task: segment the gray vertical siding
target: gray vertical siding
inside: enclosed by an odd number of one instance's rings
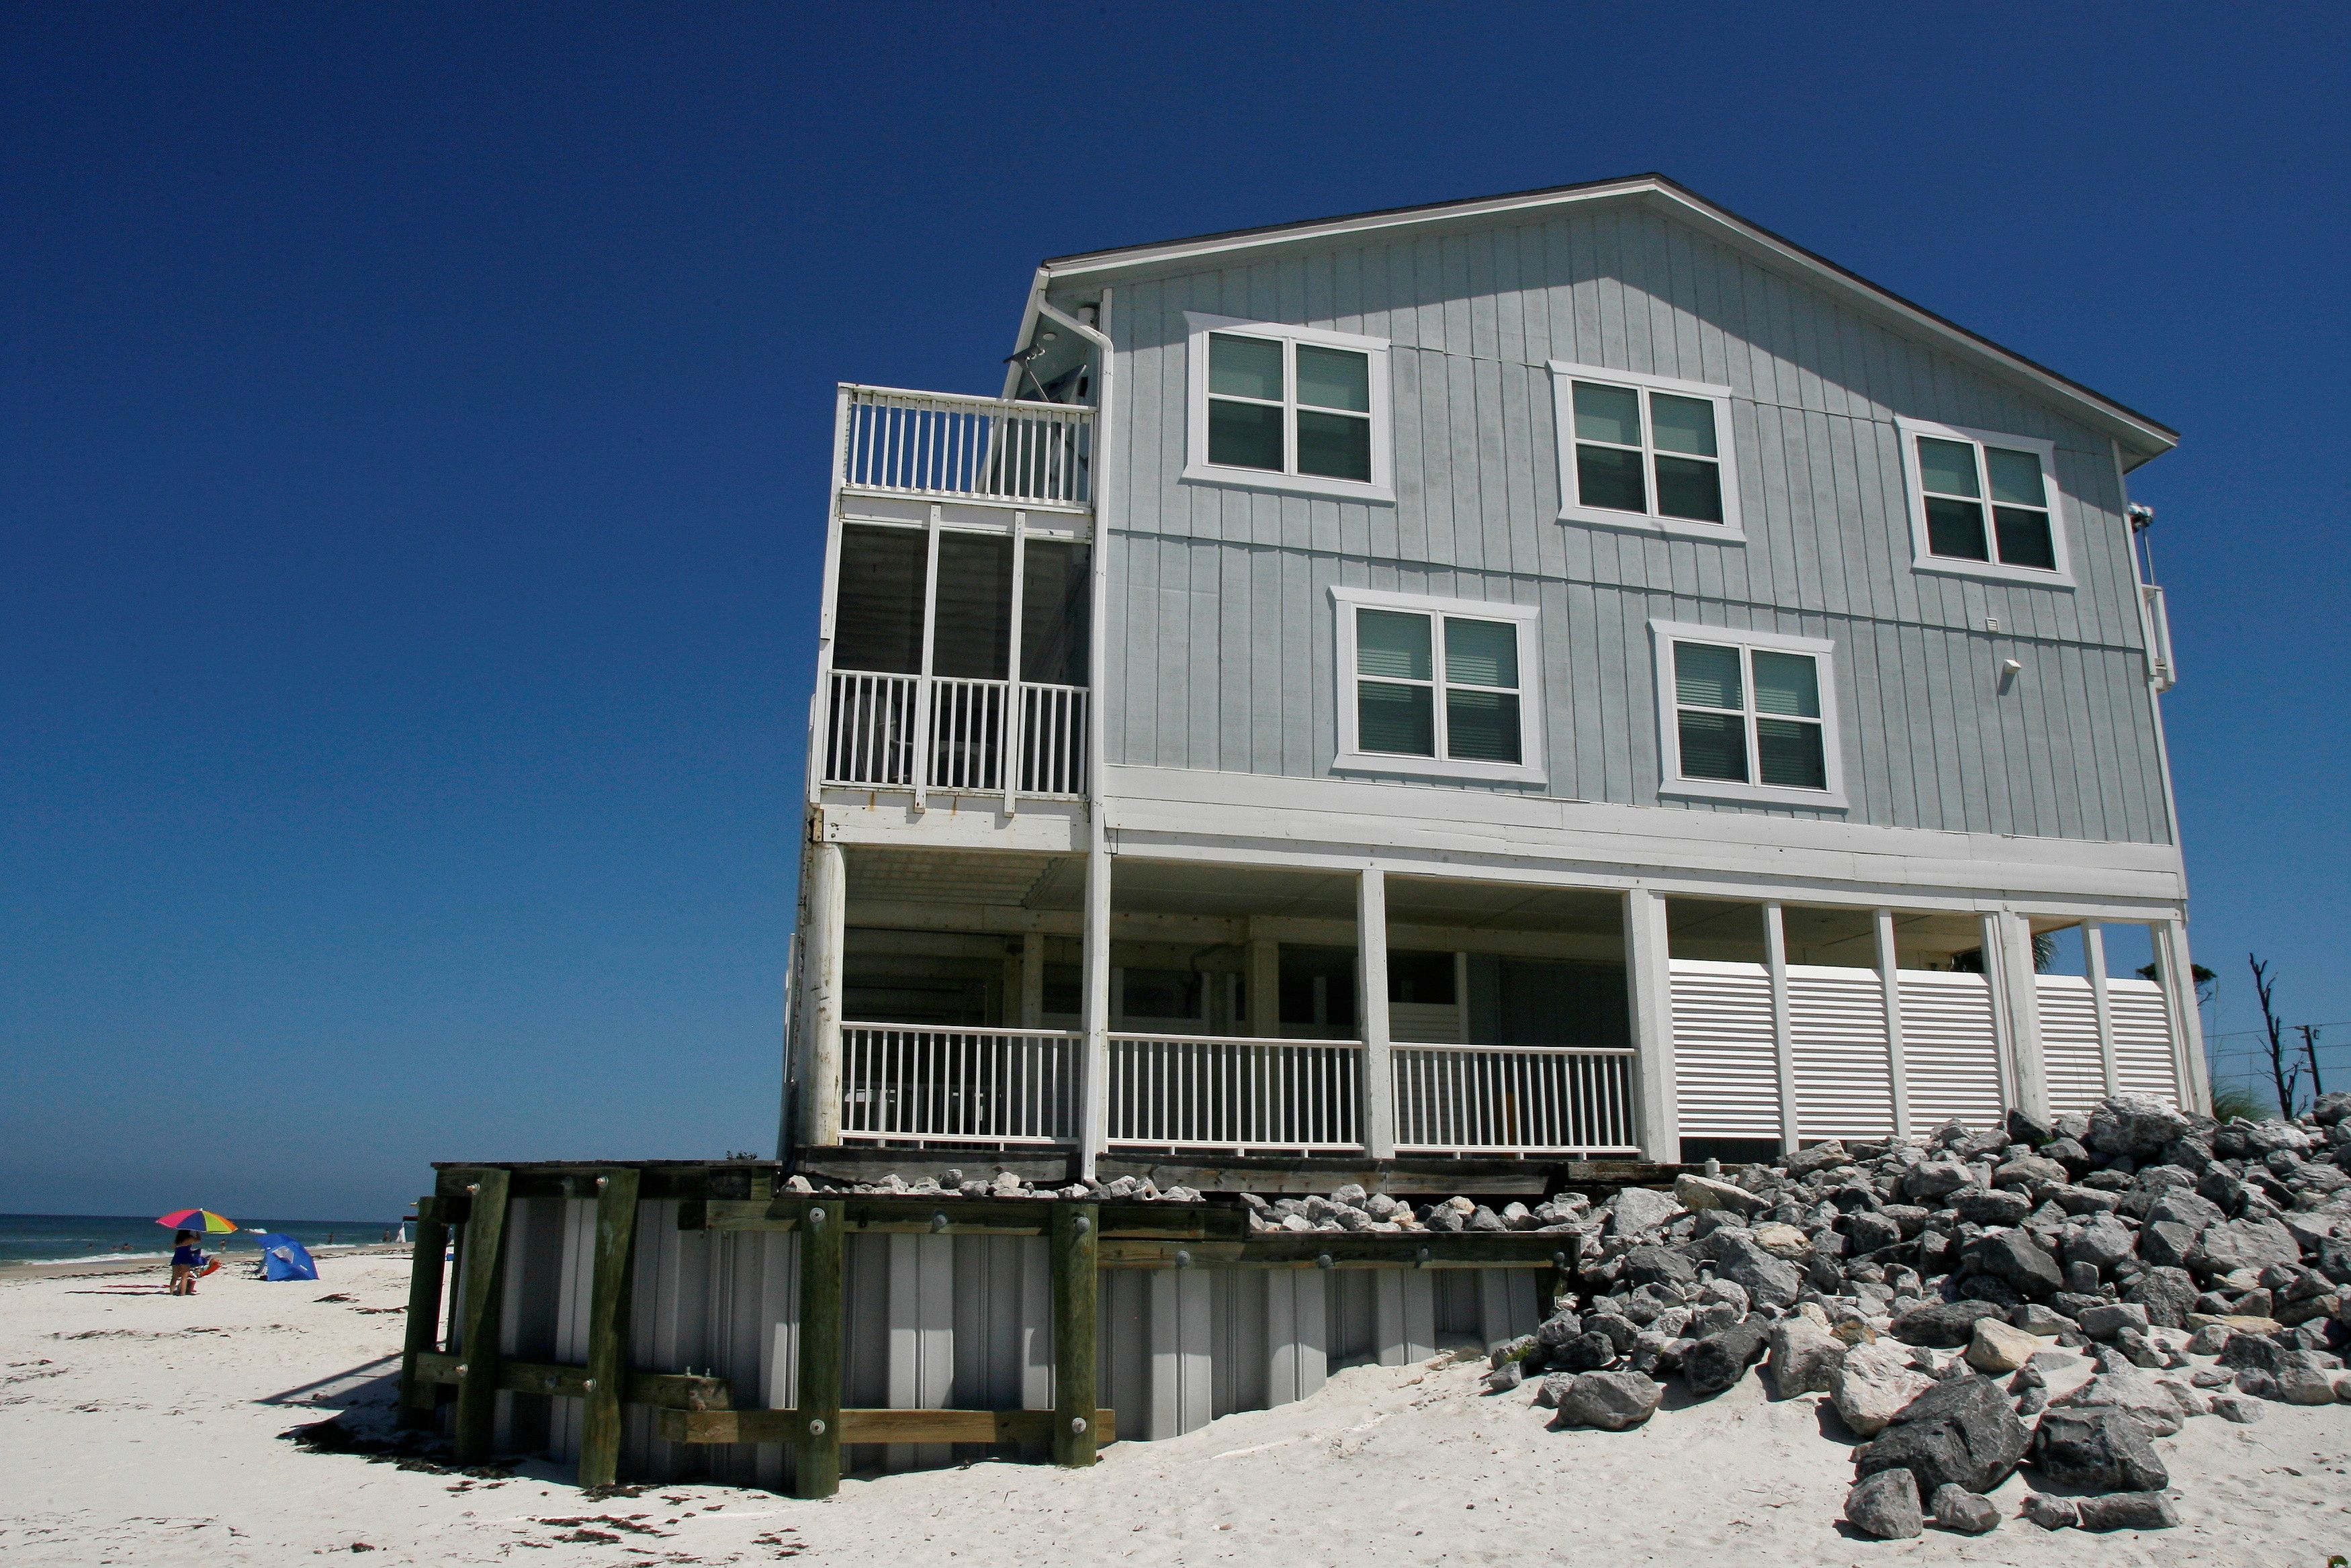
[[[1332,247],[1259,264],[1121,285],[1113,319],[1123,362],[1120,438],[1126,447],[1113,541],[1107,754],[1113,763],[1309,776],[1326,774],[1337,737],[1331,585],[1352,584],[1541,606],[1551,794],[1599,801],[1657,805],[1658,755],[1647,620],[1661,618],[1833,639],[1851,822],[2148,843],[2168,836],[2125,518],[2107,440],[2059,411],[1649,210],[1629,206],[1444,235]],[[1391,339],[1396,504],[1381,505],[1184,483],[1186,310],[1325,327]],[[1731,438],[1748,542],[1736,545],[1562,523],[1549,359],[1723,383],[1734,389]],[[1897,414],[2054,441],[2063,520],[2078,587],[2071,591],[1914,572]],[[1995,689],[2005,657],[2028,667],[2008,694]]]

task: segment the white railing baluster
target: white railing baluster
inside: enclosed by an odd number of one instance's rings
[[[1416,1152],[1493,1151],[1529,1154],[1635,1153],[1628,1120],[1632,1052],[1625,1049],[1398,1044],[1393,1047],[1393,1068],[1399,1110],[1397,1147]]]
[[[944,1142],[1063,1143],[1075,1136],[1066,1088],[1081,1036],[1071,1032],[1008,1029],[948,1029],[890,1023],[843,1023],[842,1137],[850,1141],[895,1139]]]

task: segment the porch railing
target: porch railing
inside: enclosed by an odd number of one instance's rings
[[[1301,1151],[1359,1149],[1364,1146],[1362,1106],[1362,1045],[1356,1042],[1113,1033],[1109,1040],[1108,1136],[1110,1143],[1149,1147]]]
[[[1051,1031],[947,1028],[895,1023],[844,1023],[841,1027],[842,1076],[841,1137],[844,1140],[1000,1143],[1063,1143],[1075,1137],[1075,1088],[1080,1034]]]
[[[1086,689],[1048,684],[837,670],[831,676],[831,703],[825,738],[823,783],[912,788],[918,780],[927,788],[976,793],[1010,792],[1040,796],[1081,796],[1085,788]],[[1018,703],[1014,743],[1008,755],[1008,719]]]
[[[844,488],[940,500],[970,500],[1040,510],[1086,510],[1092,505],[1092,408],[846,385],[840,481]]]
[[[1637,1153],[1633,1051],[1624,1049],[1398,1044],[1392,1048],[1397,1149],[1415,1152],[1566,1154]]]

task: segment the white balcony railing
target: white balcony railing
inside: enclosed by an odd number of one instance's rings
[[[1017,1029],[958,1029],[890,1023],[848,1023],[841,1025],[843,1140],[995,1143],[1067,1142],[1075,1136],[1074,1093],[1080,1034]]]
[[[1109,1040],[1108,1138],[1111,1143],[1153,1147],[1283,1151],[1352,1150],[1363,1147],[1362,1046],[1354,1042],[1113,1033]]]
[[[1630,1154],[1637,1152],[1633,1052],[1620,1049],[1395,1044],[1392,1053],[1398,1151],[1447,1153]]]
[[[843,439],[839,479],[843,488],[939,500],[970,500],[1040,510],[1085,510],[1091,506],[1092,408],[844,385]]]
[[[1057,685],[837,670],[831,676],[831,705],[825,734],[823,780],[826,784],[946,790],[1050,796],[1081,796],[1085,791],[1086,689]],[[1007,753],[1008,709],[1018,701],[1017,744]]]

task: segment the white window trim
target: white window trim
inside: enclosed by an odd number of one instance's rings
[[[1540,640],[1537,635],[1538,608],[1532,606],[1419,596],[1340,586],[1331,587],[1337,625],[1338,745],[1332,770],[1458,780],[1499,780],[1541,784],[1547,783],[1543,746]],[[1365,607],[1515,623],[1517,634],[1521,763],[1513,764],[1365,752],[1360,746],[1358,727],[1356,609]],[[1444,645],[1440,628],[1433,639],[1432,658],[1442,660]]]
[[[1844,784],[1833,641],[1761,631],[1658,620],[1650,621],[1661,770],[1660,796],[1792,805],[1831,810],[1849,809]],[[1812,656],[1817,662],[1826,788],[1820,790],[1682,777],[1678,746],[1678,729],[1672,646],[1677,639]],[[1743,677],[1751,687],[1751,670]]]
[[[1389,340],[1309,327],[1187,312],[1187,408],[1185,481],[1393,504],[1391,404],[1388,363]],[[1370,483],[1212,464],[1208,461],[1208,335],[1220,329],[1297,344],[1309,344],[1362,352],[1368,356],[1372,478]]]
[[[2071,566],[2063,489],[2059,484],[2054,443],[2046,440],[1978,430],[1896,416],[1914,548],[1914,570],[2070,589],[2077,587]],[[2046,488],[2055,569],[2046,570],[1993,561],[1979,562],[1935,555],[1929,549],[1924,490],[1916,439],[1920,435],[2034,453],[2039,458]],[[1994,527],[1989,493],[1984,498],[1986,529]]]
[[[1729,387],[1553,360],[1549,362],[1554,393],[1554,415],[1561,503],[1560,520],[1605,527],[1741,545],[1746,543],[1739,498],[1737,451],[1730,419]],[[1583,506],[1574,500],[1577,489],[1572,382],[1578,380],[1658,391],[1706,400],[1713,404],[1725,520],[1719,524]],[[1655,504],[1654,466],[1646,466],[1644,483]],[[1647,400],[1643,400],[1645,443],[1649,438]],[[1654,450],[1645,444],[1645,464]]]

